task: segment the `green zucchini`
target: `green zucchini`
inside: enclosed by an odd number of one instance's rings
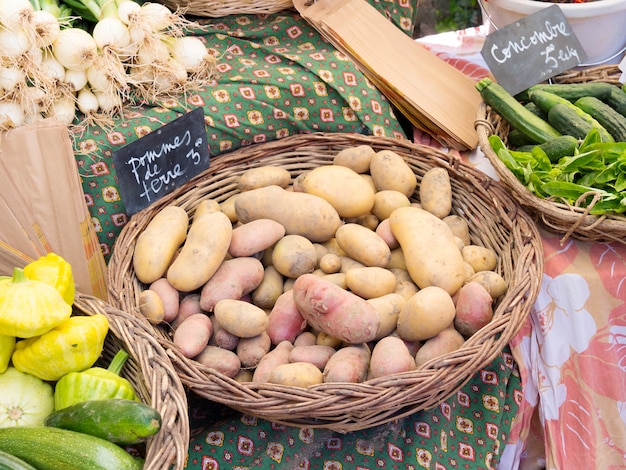
[[[533,143],[524,135],[515,129],[510,129],[510,130],[507,136],[507,145],[511,148],[515,148],[526,145],[538,145]]]
[[[584,83],[544,83],[533,85],[515,97],[524,102],[529,99],[529,94],[533,91],[542,90],[554,94],[573,102],[582,97],[588,96],[592,96],[605,101],[611,93],[611,88],[615,85],[605,82],[588,82]]]
[[[23,460],[13,455],[0,450],[0,470],[37,470],[37,469]]]
[[[614,85],[610,96],[604,101],[608,104],[619,113],[624,116],[626,116],[626,92],[622,88]]]
[[[587,121],[577,114],[578,113],[569,106],[562,103],[560,103],[553,106],[548,113],[548,119],[551,125],[553,126],[563,134],[572,136],[578,139],[584,139],[588,133],[593,129],[592,125]]]
[[[526,151],[531,152],[536,147],[538,147],[545,152],[551,163],[556,163],[563,157],[574,156],[578,148],[579,142],[576,138],[570,135],[563,135],[542,144],[537,144],[530,146],[524,146],[517,149],[519,151]]]
[[[619,113],[609,105],[595,97],[588,96],[579,99],[574,103],[579,107],[592,116],[612,135],[615,141],[622,142],[626,142],[626,118]]]
[[[157,433],[160,429],[162,420],[159,412],[155,408],[138,401],[126,399],[102,399],[84,401],[55,411],[48,415],[44,421],[45,425],[89,434],[119,444],[125,445],[136,444],[146,440]]]
[[[579,115],[583,119],[589,123],[591,127],[597,129],[603,142],[613,142],[614,138],[602,124],[591,115],[570,101],[556,94],[539,89],[529,91],[529,97],[532,103],[535,103],[540,109],[546,113],[548,113],[553,106],[557,104],[561,104],[569,107]],[[563,134],[563,130],[556,128]],[[579,137],[577,134],[575,137]]]
[[[141,462],[125,451],[122,447],[97,437],[73,431],[51,427],[39,426],[25,427],[14,427],[0,428],[0,447],[3,451],[11,454],[40,470],[141,470],[142,466]]]
[[[482,99],[506,121],[514,128],[523,134],[530,140],[535,143],[542,143],[552,139],[561,135],[556,129],[545,120],[539,117],[529,110],[525,108],[523,104],[515,99],[507,90],[489,78],[485,77],[477,82],[475,86],[481,95]]]

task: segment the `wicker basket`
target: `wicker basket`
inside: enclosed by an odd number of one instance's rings
[[[159,2],[166,6],[172,11],[182,10],[186,15],[203,17],[216,18],[224,17],[230,15],[253,14],[270,14],[294,7],[292,0],[185,0],[162,0]]]
[[[144,321],[117,309],[95,297],[77,293],[73,307],[75,314],[91,315],[99,313],[105,315],[109,321],[109,333],[106,339],[102,356],[96,365],[106,368],[116,352],[123,348],[129,353],[129,358],[122,370],[121,375],[131,382],[139,399],[159,410],[162,417],[162,429],[146,443],[144,470],[171,469],[182,470],[185,466],[189,442],[189,424],[187,400],[184,388],[165,351],[155,338],[154,333]]]
[[[480,147],[491,163],[502,182],[511,190],[512,194],[521,205],[526,208],[548,229],[557,233],[563,234],[562,244],[571,236],[581,240],[589,241],[626,243],[626,216],[620,215],[605,215],[599,216],[589,215],[589,208],[574,206],[560,200],[539,198],[524,186],[504,164],[495,153],[488,142],[488,136],[498,134],[505,142],[510,128],[507,122],[502,119],[496,112],[483,102],[479,107],[476,124]],[[555,77],[553,81],[559,83],[583,83],[601,81],[621,86],[619,79],[621,72],[617,66],[611,65],[570,72]]]
[[[420,179],[426,171],[434,167],[443,167],[449,171],[453,185],[454,211],[470,221],[472,242],[489,247],[499,254],[497,271],[509,282],[509,291],[498,301],[492,322],[469,339],[461,349],[433,360],[412,372],[379,378],[359,384],[329,383],[305,389],[264,383],[240,383],[181,355],[171,342],[168,329],[161,326],[155,328],[184,384],[200,396],[252,415],[291,426],[318,427],[344,432],[373,427],[437,405],[459,389],[481,368],[493,361],[524,323],[539,290],[543,263],[543,253],[540,237],[532,220],[497,182],[462,162],[458,157],[424,146],[389,138],[377,138],[359,135],[318,133],[291,137],[268,143],[246,147],[213,159],[210,168],[183,187],[133,216],[118,238],[109,266],[110,301],[127,311],[138,315],[138,296],[145,288],[134,275],[132,257],[136,239],[158,210],[169,204],[181,205],[192,216],[197,204],[207,196],[221,202],[236,193],[239,176],[248,168],[270,165],[286,168],[294,176],[318,166],[331,164],[334,156],[340,149],[363,144],[369,144],[376,150],[390,149],[403,156]]]

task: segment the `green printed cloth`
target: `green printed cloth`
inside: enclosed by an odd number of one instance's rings
[[[190,399],[190,419],[193,431],[186,468],[204,470],[288,469],[319,470],[431,469],[436,470],[467,469],[497,469],[512,424],[522,399],[521,382],[516,363],[507,347],[491,364],[476,373],[467,384],[433,410],[419,412],[402,419],[373,428],[344,434],[322,429],[290,427],[243,415],[214,422],[215,410],[210,406],[203,406],[204,401]]]
[[[237,15],[211,20],[200,20],[204,28],[200,36],[213,55],[219,58],[217,65],[218,78],[211,85],[180,98],[137,106],[126,106],[122,117],[116,119],[112,128],[92,125],[75,136],[74,149],[87,203],[106,261],[110,258],[115,240],[129,219],[120,192],[112,157],[112,153],[180,116],[196,106],[204,109],[209,149],[212,158],[241,147],[274,140],[301,133],[318,132],[357,133],[402,138],[406,136],[389,102],[356,67],[354,63],[328,43],[293,9],[271,15]],[[374,6],[409,35],[412,29],[415,7],[411,2],[373,2]]]

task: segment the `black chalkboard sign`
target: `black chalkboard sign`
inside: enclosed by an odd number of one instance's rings
[[[587,55],[559,6],[554,4],[487,35],[481,54],[499,84],[512,94],[516,94],[531,86],[546,80],[564,71],[574,68],[587,59]]]
[[[130,215],[148,206],[156,200],[166,195],[207,168],[210,163],[206,129],[204,122],[204,113],[202,108],[196,108],[173,121],[129,144],[113,152],[113,158],[119,183],[121,196],[126,208],[126,212]]]

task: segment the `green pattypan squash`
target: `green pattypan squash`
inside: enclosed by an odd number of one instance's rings
[[[53,388],[50,384],[29,374],[21,372],[13,367],[8,367],[6,371],[0,375],[0,428],[23,426],[43,426],[45,418],[54,410]]]

